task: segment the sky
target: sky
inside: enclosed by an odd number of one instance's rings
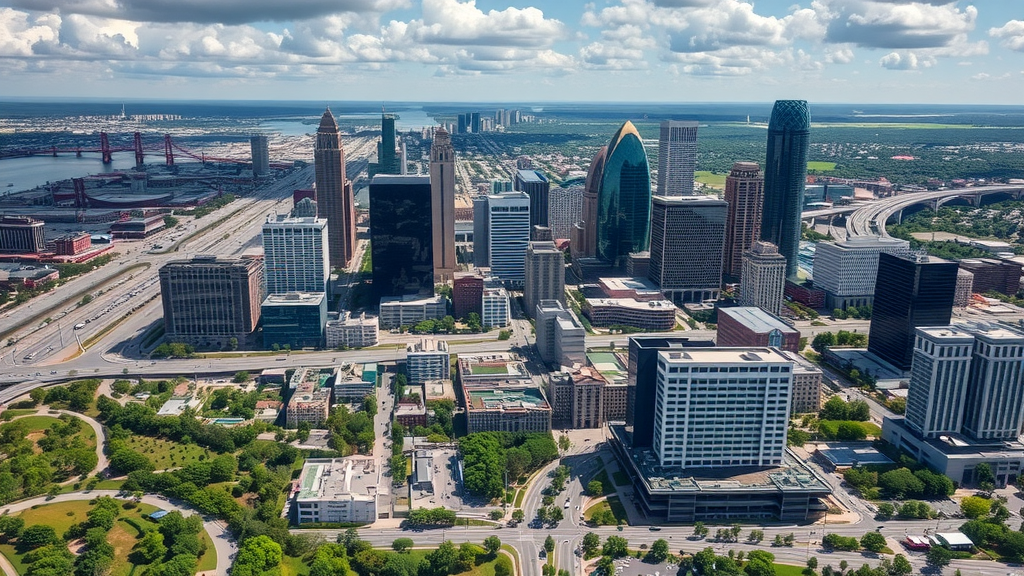
[[[200,99],[531,102],[555,101],[764,102],[782,98],[848,103],[1023,104],[1024,89],[1024,0],[979,0],[975,3],[941,0],[403,0],[0,0],[0,97],[35,98]]]

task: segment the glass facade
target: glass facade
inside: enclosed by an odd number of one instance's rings
[[[801,213],[803,204],[810,126],[810,117],[807,102],[802,100],[779,100],[774,103],[768,129],[766,162],[764,173],[764,195],[761,228],[761,239],[776,245],[787,262],[787,277],[797,276],[799,244],[801,233]]]
[[[262,306],[263,343],[265,348],[270,348],[275,344],[281,347],[288,346],[294,349],[310,347],[318,348],[323,346],[324,329],[327,319],[327,302],[324,293],[289,293],[269,296]]]
[[[648,250],[651,209],[651,184],[648,160],[640,135],[631,122],[627,121],[615,134],[609,144],[598,197],[598,208],[596,232],[597,246],[597,256],[615,266],[624,266],[630,253]]]
[[[433,296],[433,258],[431,220],[431,189],[429,176],[397,176],[377,175],[372,180],[369,188],[370,210],[370,235],[371,239],[373,290],[377,299],[389,296],[420,295]]]

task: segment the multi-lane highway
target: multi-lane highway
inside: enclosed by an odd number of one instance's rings
[[[886,229],[886,221],[896,213],[914,204],[952,198],[960,196],[981,195],[1003,192],[1008,193],[1019,193],[1024,191],[1024,185],[996,185],[961,189],[921,192],[912,192],[882,199],[859,208],[851,214],[847,221],[847,232],[849,236],[888,236]]]

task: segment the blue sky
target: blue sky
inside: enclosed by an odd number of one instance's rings
[[[979,0],[975,3],[938,0],[607,0],[137,0],[0,0],[0,97],[61,97],[454,101],[768,101],[784,97],[823,102],[856,102],[1021,104],[1024,91],[1024,2],[1017,0]]]

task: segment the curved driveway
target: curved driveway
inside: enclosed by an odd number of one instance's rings
[[[232,538],[225,524],[218,520],[203,516],[204,528],[210,536],[213,543],[217,558],[216,568],[214,573],[218,576],[227,576],[234,555],[237,550],[237,545]],[[92,490],[94,491],[75,492],[58,495],[52,498],[40,497],[19,501],[0,508],[0,514],[17,513],[37,505],[72,501],[89,500],[102,496],[118,497],[119,491],[109,490]],[[153,495],[144,495],[141,500],[145,503],[167,510],[176,510],[187,516],[198,513],[191,508],[171,501],[161,496]],[[18,576],[8,561],[0,562],[0,566],[7,576]]]

